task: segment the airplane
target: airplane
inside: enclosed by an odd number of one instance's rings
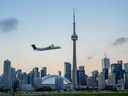
[[[51,50],[56,49],[60,49],[62,47],[58,46],[54,46],[54,44],[51,44],[50,46],[43,48],[37,48],[35,44],[30,45],[32,46],[33,50],[40,51]]]

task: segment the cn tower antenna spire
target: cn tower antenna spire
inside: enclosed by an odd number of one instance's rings
[[[75,17],[75,9],[73,7],[73,34],[76,34],[75,27],[76,23],[76,19],[75,21],[76,18]]]

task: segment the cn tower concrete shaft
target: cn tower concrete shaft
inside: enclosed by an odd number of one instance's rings
[[[75,31],[75,14],[73,10],[73,36],[72,34],[71,38],[73,42],[73,64],[72,77],[73,89],[76,89],[77,87],[77,68],[76,55],[76,40],[78,40],[78,37]]]

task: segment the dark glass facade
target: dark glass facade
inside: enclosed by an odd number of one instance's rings
[[[71,78],[71,64],[67,62],[65,62],[64,65],[64,77],[71,81],[72,81]]]

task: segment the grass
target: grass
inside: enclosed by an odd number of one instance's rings
[[[108,91],[110,92],[104,91],[100,91],[98,92],[94,91],[90,92],[86,91],[81,91],[77,92],[19,92],[15,93],[15,96],[128,96],[128,91],[122,92],[114,92]],[[9,93],[0,93],[0,96],[13,96]]]
[[[10,96],[10,94],[8,93],[2,93],[1,91],[0,96]]]
[[[57,92],[34,92],[30,93],[30,92],[27,93],[23,92],[19,92],[21,93],[16,93],[16,96],[128,96],[128,92],[59,92],[61,93]]]

